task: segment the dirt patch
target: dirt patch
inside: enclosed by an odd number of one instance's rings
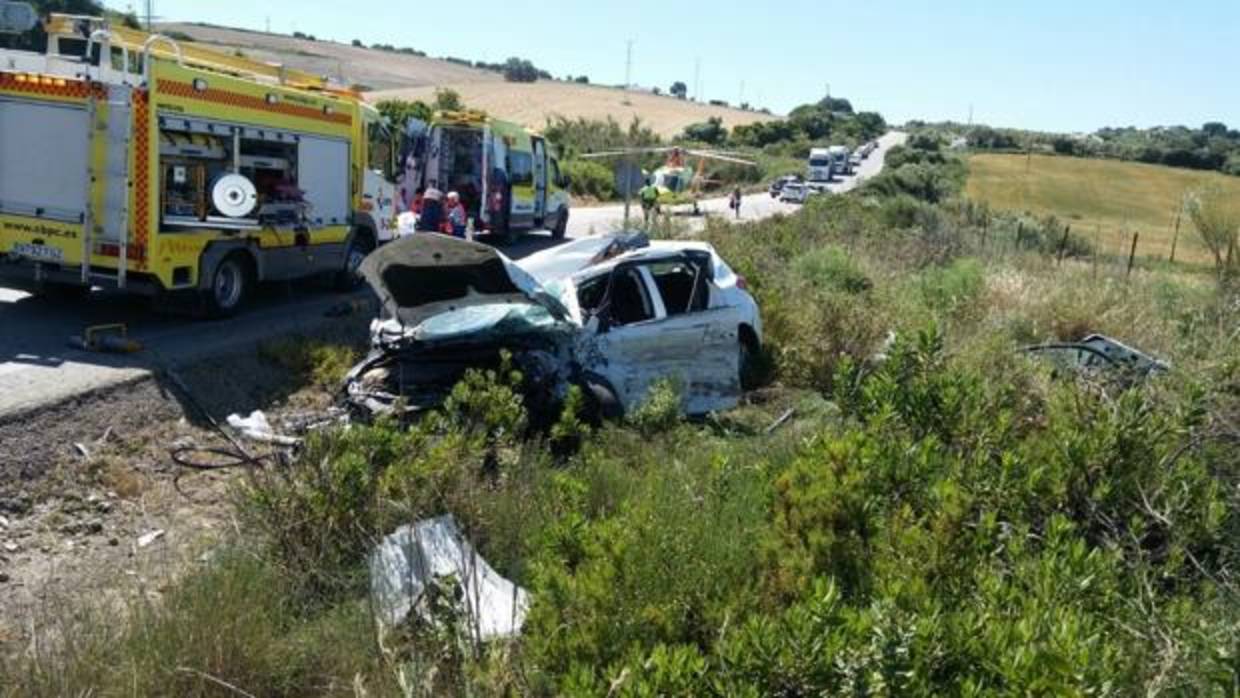
[[[269,356],[256,354],[216,359],[177,370],[174,377],[160,374],[33,413],[0,425],[0,652],[17,649],[85,601],[113,604],[119,609],[137,598],[156,598],[176,575],[210,554],[212,544],[234,525],[230,497],[245,469],[201,471],[176,465],[170,451],[181,446],[228,448],[230,444],[199,410],[222,422],[229,413],[264,409],[276,424],[283,417],[325,410],[334,397]],[[361,337],[355,326],[341,326],[333,335]]]

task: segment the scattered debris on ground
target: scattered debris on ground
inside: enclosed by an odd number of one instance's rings
[[[334,395],[291,371],[251,354],[220,358],[174,372],[146,378],[0,422],[0,653],[17,650],[44,624],[56,621],[54,609],[63,608],[67,614],[81,599],[93,599],[121,610],[134,595],[156,598],[179,573],[191,568],[213,544],[235,528],[228,493],[245,468],[225,468],[241,440],[209,416],[251,412],[257,405],[275,434],[297,434],[338,422],[344,411],[332,406]],[[341,330],[341,337],[360,337],[363,325],[358,321]],[[174,454],[208,467],[187,468]],[[274,443],[253,447],[254,451],[288,448]]]
[[[1032,355],[1045,357],[1061,370],[1090,378],[1106,377],[1118,380],[1122,385],[1130,385],[1141,381],[1154,374],[1169,371],[1170,365],[1166,362],[1151,356],[1120,341],[1101,334],[1090,334],[1078,342],[1051,343],[1026,347],[1023,351]]]
[[[450,514],[401,527],[383,539],[370,556],[371,591],[375,604],[375,613],[381,627],[390,629],[402,624],[412,611],[428,622],[434,622],[429,605],[431,593],[439,582],[448,582],[456,587],[456,597],[462,604],[467,626],[478,641],[512,636],[520,632],[529,604],[527,592],[496,572],[461,533],[454,518]]]

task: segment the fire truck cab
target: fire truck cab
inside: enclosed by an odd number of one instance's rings
[[[120,27],[97,18],[53,14],[46,22],[47,53],[0,50],[0,284],[37,290],[111,286],[141,293],[192,292],[200,295],[209,314],[223,316],[237,312],[257,282],[329,273],[349,287],[364,255],[395,235],[395,141],[381,115],[352,92],[330,86],[324,79]]]

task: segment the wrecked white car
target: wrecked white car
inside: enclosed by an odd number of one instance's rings
[[[617,416],[641,403],[654,383],[668,377],[679,387],[686,414],[699,414],[734,406],[742,392],[741,379],[762,343],[759,311],[745,284],[705,242],[649,241],[641,234],[578,239],[515,262],[490,246],[439,235],[419,235],[392,242],[369,256],[360,269],[382,303],[381,315],[371,326],[372,351],[346,377],[345,394],[349,405],[372,415],[437,407],[468,369],[497,367],[505,350],[524,377],[527,403],[532,409],[553,410],[572,385],[579,385],[602,416]]]

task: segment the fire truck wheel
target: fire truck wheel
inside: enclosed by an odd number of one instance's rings
[[[242,254],[231,254],[223,259],[212,273],[210,288],[205,292],[207,309],[211,316],[217,318],[229,317],[236,313],[242,306],[253,285],[253,274],[247,259]]]
[[[38,286],[37,294],[51,299],[69,301],[80,300],[86,297],[90,291],[90,286],[86,285],[51,282],[45,281]]]
[[[364,279],[358,274],[358,269],[365,258],[374,250],[375,246],[369,235],[360,231],[350,238],[345,257],[345,269],[336,274],[336,286],[338,291],[345,292],[357,289]]]

